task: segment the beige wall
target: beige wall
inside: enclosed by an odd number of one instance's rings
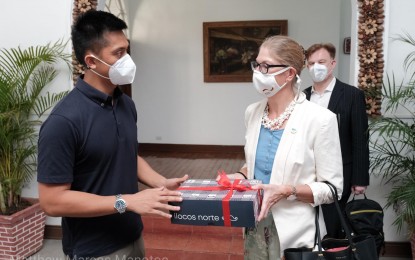
[[[329,41],[338,46],[340,41],[340,0],[315,0],[311,1],[301,0],[263,0],[259,1],[243,0],[199,0],[195,1],[181,0],[168,1],[164,0],[129,1],[127,6],[132,44],[132,55],[138,66],[137,74],[133,89],[133,96],[139,111],[139,138],[141,142],[158,143],[235,145],[244,145],[244,130],[243,115],[247,105],[261,98],[249,83],[203,83],[203,43],[202,23],[209,21],[274,20],[281,19],[288,19],[288,35],[300,42],[306,48],[314,42]],[[311,82],[306,71],[302,71],[303,87],[309,86]]]

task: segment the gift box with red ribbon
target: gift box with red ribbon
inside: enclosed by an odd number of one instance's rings
[[[202,226],[213,225],[211,226],[253,227],[256,225],[257,219],[260,209],[262,197],[262,190],[253,190],[251,186],[262,183],[258,180],[249,180],[241,179],[233,180],[227,178],[226,174],[221,174],[219,181],[211,179],[190,179],[184,182],[178,189],[182,194],[183,202],[171,204],[180,206],[180,211],[172,212],[171,223],[176,224],[197,225]]]

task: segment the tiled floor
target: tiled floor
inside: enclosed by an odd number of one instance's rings
[[[153,255],[153,260],[159,259],[162,260],[213,260],[211,259],[218,260],[229,260],[244,259],[240,256],[235,256],[227,258],[220,254],[212,252],[189,252],[185,254],[181,251],[174,251],[161,249],[157,250],[151,249],[147,249],[147,252]],[[64,260],[63,254],[61,252],[61,240],[45,240],[43,247],[38,253],[26,259],[29,260]],[[385,257],[381,257],[380,260],[411,260],[411,258],[403,258]],[[152,259],[149,256],[148,259]],[[161,236],[159,239],[162,240]]]
[[[154,156],[146,156],[145,158],[148,163],[158,172],[167,178],[180,177],[188,173],[189,178],[196,179],[215,179],[219,171],[224,171],[228,173],[233,173],[239,171],[242,167],[245,161],[241,158],[181,158],[177,158]],[[180,155],[183,156],[188,156],[186,155]]]
[[[222,259],[231,260],[243,259],[243,241],[241,228],[234,228],[214,227],[210,226],[206,227],[181,225],[170,224],[170,220],[156,217],[143,217],[144,227],[144,237],[146,248],[147,257],[160,258],[167,257],[167,259]]]
[[[143,217],[144,227],[145,225],[144,237],[147,259],[180,260],[213,260],[243,260],[243,241],[241,228],[207,227],[203,227],[180,225],[172,225],[168,219],[153,217]],[[43,248],[36,254],[27,259],[33,260],[42,259],[57,260],[64,259],[61,250],[61,240],[45,240]]]

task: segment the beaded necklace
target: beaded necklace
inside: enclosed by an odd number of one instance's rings
[[[294,99],[286,108],[282,114],[278,117],[272,120],[268,118],[269,113],[269,110],[268,103],[266,107],[265,107],[261,122],[262,125],[266,128],[272,130],[277,130],[281,128],[281,127],[284,123],[289,118],[291,114],[294,109],[296,103]]]

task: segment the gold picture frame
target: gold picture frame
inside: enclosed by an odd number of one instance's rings
[[[204,65],[204,82],[252,82],[252,71],[250,65],[250,61],[255,60],[260,45],[265,38],[274,35],[287,35],[288,20],[263,20],[259,21],[239,21],[217,22],[203,22],[203,43]]]

